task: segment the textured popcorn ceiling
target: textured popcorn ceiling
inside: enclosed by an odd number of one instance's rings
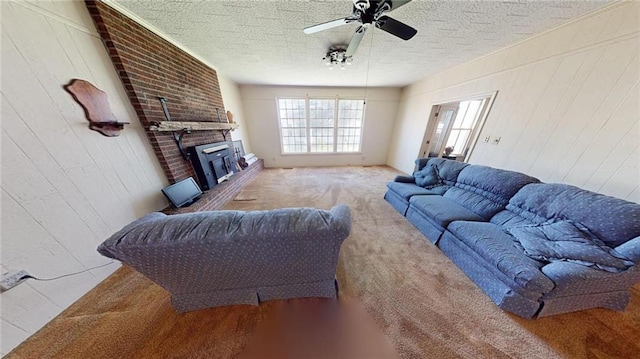
[[[330,71],[321,59],[332,45],[348,44],[357,24],[352,24],[309,35],[303,33],[303,28],[323,22],[344,17],[351,13],[352,4],[351,0],[307,1],[269,1],[263,0],[207,1],[187,0],[183,1],[111,0],[138,16],[207,61],[228,77],[241,84],[263,84],[329,86],[404,86],[427,76],[486,54],[600,8],[611,2],[601,1],[432,1],[416,0],[387,14],[417,29],[417,35],[409,41],[404,41],[378,29],[369,29],[354,57],[354,63],[342,71],[338,68]]]

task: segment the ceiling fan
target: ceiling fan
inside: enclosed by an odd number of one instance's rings
[[[356,30],[347,49],[345,56],[349,57],[353,55],[358,47],[368,28],[373,24],[378,28],[404,40],[409,40],[417,33],[416,29],[401,22],[389,17],[384,14],[393,10],[410,2],[412,0],[353,0],[353,11],[351,15],[344,18],[335,20],[305,28],[303,33],[310,34],[356,22],[362,23]]]

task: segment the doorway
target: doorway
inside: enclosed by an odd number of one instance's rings
[[[420,153],[420,157],[438,157],[467,162],[477,142],[482,128],[498,91],[492,93],[433,105]]]

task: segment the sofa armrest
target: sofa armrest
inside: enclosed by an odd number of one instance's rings
[[[399,175],[394,178],[394,182],[409,183],[415,183],[415,178],[412,176]]]
[[[420,158],[415,160],[416,168],[415,170],[418,171],[422,169],[426,165],[430,158]]]
[[[636,266],[640,266],[640,235],[622,244],[615,248],[616,251],[636,264]]]
[[[338,223],[335,224],[336,230],[342,238],[346,238],[350,234],[351,224],[351,219],[350,208],[343,204],[333,206],[330,211],[333,220]]]
[[[160,212],[152,212],[126,225],[119,231],[113,234],[110,238],[106,240],[98,246],[97,251],[103,256],[114,259],[119,260],[117,252],[115,248],[121,241],[125,234],[133,231],[142,225],[153,223],[153,221],[169,217],[165,214]]]

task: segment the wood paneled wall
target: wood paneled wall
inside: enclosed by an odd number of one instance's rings
[[[519,171],[535,176],[546,182],[561,182],[640,203],[640,68],[639,64],[640,32],[640,2],[626,2],[613,5],[593,14],[488,55],[422,80],[404,89],[388,162],[392,166],[406,172],[412,172],[413,161],[418,155],[432,105],[479,94],[499,90],[498,95],[480,136],[501,137],[500,144],[478,143],[469,162]]]
[[[97,245],[124,225],[148,212],[164,208],[167,203],[159,190],[167,184],[164,175],[84,4],[77,1],[12,2],[1,1],[2,28],[2,143],[2,272],[22,268],[34,276],[48,278],[83,270],[110,262],[96,252]],[[2,294],[2,335],[1,352],[5,354],[113,272],[120,264],[114,263],[109,266],[49,282],[28,281]],[[107,93],[113,113],[121,121],[131,122],[118,138],[107,138],[89,129],[83,110],[63,88],[73,78],[85,79]]]

